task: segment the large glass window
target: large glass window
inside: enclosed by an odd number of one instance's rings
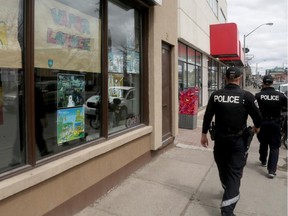
[[[109,133],[112,133],[140,123],[140,62],[140,46],[141,36],[140,15],[138,11],[125,5],[120,1],[112,0],[108,2],[108,85],[109,107]]]
[[[67,0],[34,0],[35,4],[30,4],[22,0],[0,0],[1,5],[0,12],[0,173],[5,172],[26,164],[33,165],[44,158],[79,146],[96,140],[100,142],[100,138],[107,138],[112,134],[140,124],[142,120],[140,115],[141,107],[140,98],[142,70],[141,68],[142,26],[141,8],[135,9],[122,1],[114,0],[85,0],[81,1]],[[34,5],[34,16],[25,13],[23,8]],[[34,41],[24,35],[31,36],[31,26],[34,26]],[[23,20],[35,22],[25,26]],[[103,22],[103,13],[109,22]],[[27,124],[35,127],[26,128]],[[34,46],[34,50],[30,50],[30,46]]]
[[[209,59],[208,64],[208,91],[209,97],[215,90],[219,89],[218,84],[218,74],[217,65],[215,61],[211,59]]]
[[[182,91],[192,87],[197,87],[199,91],[199,99],[198,103],[200,107],[202,104],[202,54],[194,49],[185,45],[185,44],[179,42],[178,45],[179,56],[178,59],[178,85],[179,95],[181,91]]]
[[[35,58],[34,62],[35,70],[35,138],[38,150],[38,156],[41,157],[54,153],[60,152],[77,145],[100,137],[101,133],[101,108],[100,104],[102,76],[101,63],[101,19],[100,14],[101,0],[87,1],[59,0],[35,0]]]
[[[23,35],[23,1],[15,0],[8,1],[0,0],[1,7],[0,10],[0,172],[3,172],[22,164],[26,163],[26,148],[24,134],[25,130],[24,117],[24,75],[22,65]]]
[[[179,43],[178,46],[178,59],[182,61],[186,61],[187,57],[187,53],[186,49],[187,51],[187,46],[183,45],[185,44]]]
[[[195,50],[191,48],[188,48],[188,62],[192,64],[195,64],[196,61]]]

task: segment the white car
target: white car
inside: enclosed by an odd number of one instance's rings
[[[278,89],[276,89],[283,93],[287,96],[288,94],[288,84],[286,83],[287,84],[283,84],[279,85]]]
[[[120,111],[120,115],[122,119],[125,119],[128,115],[133,113],[133,105],[135,88],[134,87],[122,86],[116,86],[112,87],[109,87],[108,91],[109,99],[109,103],[112,104],[114,99],[119,99],[122,101],[119,105]],[[100,95],[94,95],[90,97],[89,97],[85,103],[84,102],[85,114],[88,116],[95,115],[96,111],[96,107],[98,104],[100,100]]]
[[[100,100],[100,95],[94,95],[90,97],[86,100],[86,101],[83,106],[84,106],[85,114],[89,116],[92,116],[96,114],[96,110],[95,110]]]

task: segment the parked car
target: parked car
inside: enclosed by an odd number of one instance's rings
[[[288,97],[288,84],[287,83],[279,85],[278,89],[276,89],[283,93]]]
[[[94,116],[96,114],[96,110],[95,110],[100,104],[99,105],[100,101],[100,95],[94,95],[90,97],[89,97],[84,104],[85,114],[89,117]]]
[[[284,82],[274,81],[273,84],[273,88],[274,86],[275,90],[279,91],[279,89],[280,85],[285,84]]]
[[[122,119],[124,119],[129,115],[133,113],[133,108],[134,94],[135,90],[134,87],[122,86],[117,86],[113,87],[109,87],[108,92],[110,105],[113,105],[113,101],[117,101],[117,99],[121,99],[121,103],[117,105],[120,109],[120,115]],[[97,110],[95,110],[100,101],[100,95],[94,95],[90,97],[89,97],[84,104],[85,113],[88,117],[92,115],[95,115],[96,111]]]

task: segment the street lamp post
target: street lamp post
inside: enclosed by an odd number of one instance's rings
[[[255,31],[259,28],[264,25],[273,25],[273,23],[264,23],[260,25],[247,34],[245,35],[244,36],[243,42],[244,47],[243,52],[244,50],[244,63],[243,78],[243,84],[242,82],[243,87],[246,87],[246,53],[250,52],[248,51],[246,51],[246,38]]]

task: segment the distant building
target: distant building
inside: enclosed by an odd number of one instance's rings
[[[267,69],[265,74],[267,75],[270,74],[274,79],[274,81],[281,82],[287,82],[287,68],[281,67],[276,67],[273,69]]]

